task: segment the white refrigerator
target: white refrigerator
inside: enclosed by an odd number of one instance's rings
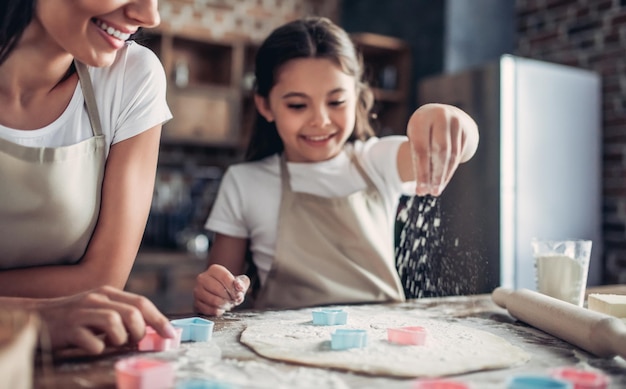
[[[450,259],[459,276],[473,281],[466,293],[490,293],[496,286],[536,289],[534,264],[530,242],[533,237],[552,239],[588,239],[593,240],[588,285],[599,285],[602,280],[603,260],[601,220],[601,163],[602,159],[601,104],[601,84],[598,74],[586,70],[508,55],[504,55],[499,60],[459,73],[429,77],[419,82],[418,103],[436,102],[453,104],[467,111],[479,124],[480,142],[475,158],[460,166],[441,198],[442,218],[446,231],[446,244],[455,255]]]

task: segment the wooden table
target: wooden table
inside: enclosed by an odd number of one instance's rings
[[[221,318],[211,318],[216,322],[212,342],[184,344],[184,348],[151,355],[160,356],[173,362],[177,369],[177,379],[203,375],[207,378],[239,383],[238,388],[294,388],[309,387],[332,388],[411,388],[414,380],[369,376],[327,369],[319,369],[272,361],[259,356],[237,340],[247,321],[263,318],[268,313],[243,311],[227,314]],[[459,324],[484,330],[500,336],[531,354],[531,360],[524,365],[507,369],[478,372],[452,377],[456,380],[465,382],[477,389],[504,388],[508,377],[523,374],[545,374],[551,368],[565,366],[599,369],[612,378],[611,389],[626,388],[626,361],[619,357],[611,359],[597,358],[571,345],[516,320],[492,302],[489,295],[468,296],[412,300],[406,303],[378,305],[381,311],[395,312],[411,309],[427,310],[435,316]],[[35,374],[35,388],[115,388],[115,376],[113,368],[114,361],[139,353],[131,349],[125,349],[94,358],[87,358],[69,354],[56,355],[54,363],[38,363]],[[372,305],[364,306],[351,306],[350,309],[372,309]]]

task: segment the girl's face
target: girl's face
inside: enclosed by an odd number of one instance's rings
[[[269,122],[274,121],[279,135],[283,141],[286,159],[292,162],[317,162],[330,159],[338,155],[354,129],[356,113],[356,79],[345,73],[334,63],[327,59],[302,58],[288,61],[280,69],[276,77],[276,83],[271,90],[268,99],[257,96],[256,100],[259,111]]]
[[[47,44],[52,43],[82,62],[92,66],[106,66],[112,63],[118,50],[123,47],[129,36],[141,27],[153,27],[161,23],[157,7],[158,0],[37,0],[34,23],[39,23],[47,38],[43,40]]]

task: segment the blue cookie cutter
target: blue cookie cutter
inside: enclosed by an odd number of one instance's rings
[[[367,334],[366,330],[360,329],[338,329],[333,333],[331,335],[331,348],[334,350],[339,350],[355,348],[364,348],[367,344]]]
[[[193,317],[189,318],[172,320],[171,324],[175,327],[183,329],[181,339],[181,341],[187,341],[202,342],[211,340],[214,324],[212,321],[198,317]]]
[[[563,380],[544,376],[523,375],[513,377],[508,381],[507,389],[573,389],[574,387],[571,383]]]
[[[342,309],[338,309],[322,308],[323,309],[314,310],[312,311],[313,323],[315,325],[341,325],[346,324],[347,320],[347,312]]]

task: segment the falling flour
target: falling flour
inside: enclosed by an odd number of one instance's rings
[[[396,254],[396,266],[407,298],[438,297],[476,293],[477,277],[485,275],[484,265],[478,253],[464,251],[458,237],[448,237],[446,233],[445,221],[440,198],[431,196],[414,196],[407,199],[405,204],[399,210],[397,220],[397,227],[400,232],[397,237]]]

